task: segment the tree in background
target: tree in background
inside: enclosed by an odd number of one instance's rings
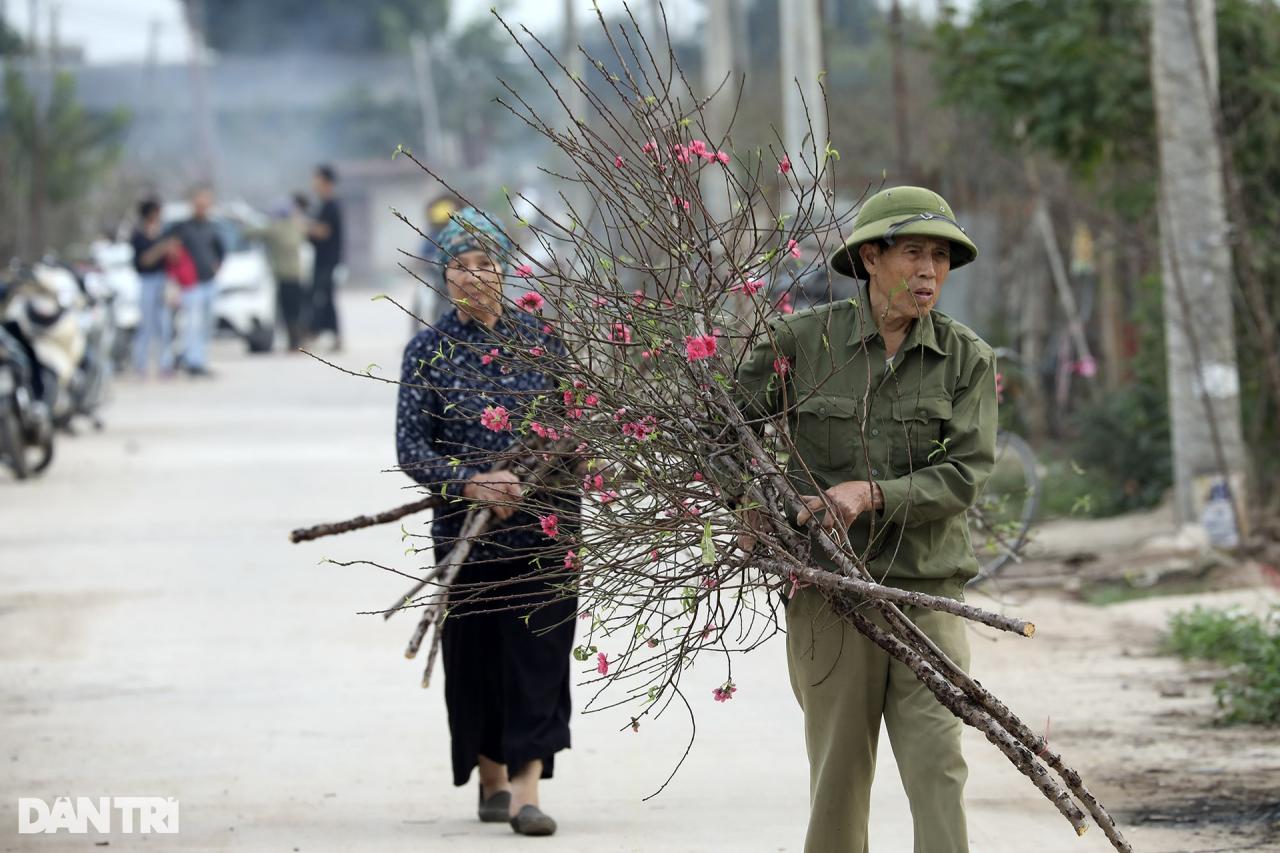
[[[51,248],[60,249],[88,235],[93,228],[83,201],[114,165],[120,153],[120,144],[129,120],[123,110],[100,116],[87,113],[76,98],[74,78],[66,73],[55,75],[47,97],[40,97],[18,70],[7,68],[4,75],[4,100],[0,120],[0,216],[14,227],[0,228],[0,257],[19,255],[30,259]]]
[[[364,0],[358,3],[347,0],[275,0],[265,3],[255,0],[204,0],[204,29],[209,46],[218,52],[246,54],[276,54],[293,52],[382,53],[408,51],[408,36],[416,31],[431,34],[444,29],[448,22],[449,0]]]
[[[1078,223],[1088,223],[1099,236],[1099,276],[1113,276],[1124,333],[1124,386],[1109,392],[1135,395],[1134,406],[1167,408],[1166,389],[1144,387],[1159,372],[1131,369],[1132,351],[1159,337],[1145,334],[1145,326],[1162,321],[1143,292],[1143,282],[1159,272],[1155,248],[1156,150],[1154,109],[1149,78],[1150,48],[1148,10],[1145,0],[1085,0],[1068,4],[1046,0],[980,0],[966,21],[947,14],[938,22],[935,72],[946,102],[972,123],[981,122],[1007,150],[1054,164],[1065,172],[1054,207]],[[1222,131],[1240,191],[1238,208],[1231,211],[1234,224],[1254,237],[1255,251],[1235,263],[1248,263],[1264,283],[1265,309],[1236,312],[1247,438],[1251,446],[1274,445],[1280,436],[1273,412],[1275,392],[1267,383],[1255,322],[1276,317],[1280,255],[1269,238],[1280,219],[1280,177],[1273,153],[1280,142],[1280,5],[1256,0],[1220,0],[1217,11]],[[1115,402],[1088,403],[1076,412],[1076,427],[1089,435],[1095,432],[1083,422],[1098,415],[1115,428]],[[1150,444],[1151,419],[1130,425]],[[1169,476],[1152,466],[1149,477]],[[1137,436],[1117,435],[1119,444]]]
[[[272,58],[304,55],[374,61],[391,57],[409,63],[411,37],[420,34],[433,45],[431,62],[439,114],[438,124],[447,135],[467,139],[460,147],[469,166],[485,158],[487,148],[518,140],[519,128],[492,101],[502,90],[499,78],[515,83],[525,79],[525,65],[515,62],[511,46],[490,14],[450,28],[448,0],[375,0],[362,4],[344,0],[288,1],[266,4],[241,0],[184,0],[202,22],[208,45],[220,54]],[[380,92],[364,85],[354,86],[320,110],[287,114],[288,125],[328,144],[327,158],[383,158],[399,144],[418,151],[422,137],[422,102],[394,86]],[[220,123],[240,121],[235,133],[263,134],[272,116],[251,117],[265,127],[246,126],[243,118],[219,116]]]
[[[24,42],[20,34],[9,25],[7,21],[0,17],[0,57],[13,56],[25,53],[26,49]]]

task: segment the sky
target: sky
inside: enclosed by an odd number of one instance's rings
[[[151,21],[159,23],[158,54],[160,61],[185,61],[189,46],[179,0],[36,0],[38,35],[41,44],[47,41],[50,8],[59,8],[60,40],[83,47],[87,61],[94,63],[141,62],[145,60]],[[513,22],[543,26],[560,20],[564,0],[508,0],[509,13],[506,17]],[[702,9],[680,0],[666,0],[667,14],[673,30],[680,32],[699,25]],[[0,0],[0,5],[10,24],[25,34],[28,30],[30,0]],[[495,0],[454,0],[454,22],[480,15],[487,15]],[[587,0],[575,0],[581,12],[579,26],[590,24],[592,3]],[[621,9],[623,0],[600,0],[600,7],[607,14]],[[638,14],[648,14],[650,0],[633,0],[632,7]],[[905,0],[928,9],[934,0]]]
[[[37,0],[37,35],[41,43],[47,42],[50,10],[58,7],[60,40],[84,48],[86,61],[93,63],[142,62],[146,57],[149,29],[153,20],[159,22],[158,54],[160,61],[186,61],[189,46],[180,0]],[[546,23],[549,19],[560,20],[563,0],[509,0],[508,20],[529,25]],[[0,0],[9,23],[25,35],[29,30],[29,0]],[[454,0],[454,21],[460,21],[489,13],[494,0]],[[601,7],[606,13],[622,7],[622,0],[602,0]],[[581,25],[590,11],[590,2],[579,2],[582,12]],[[647,10],[648,0],[641,0]],[[668,15],[682,13],[669,10]],[[673,8],[684,4],[670,3]]]

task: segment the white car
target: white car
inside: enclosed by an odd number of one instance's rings
[[[265,249],[245,236],[242,222],[254,226],[264,223],[266,218],[243,203],[234,203],[225,207],[215,208],[212,217],[225,251],[223,262],[215,278],[215,328],[219,331],[234,333],[246,342],[250,353],[268,353],[274,345],[277,298],[277,283],[270,267]],[[165,204],[162,215],[165,226],[174,225],[190,217],[190,205],[186,202]]]

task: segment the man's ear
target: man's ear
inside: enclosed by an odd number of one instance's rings
[[[880,247],[873,242],[865,243],[858,247],[859,255],[865,269],[870,273],[874,272],[880,253]]]

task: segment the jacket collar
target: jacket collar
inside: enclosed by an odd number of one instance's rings
[[[859,295],[852,301],[855,309],[855,315],[848,343],[853,346],[859,345],[870,337],[877,336],[879,332],[874,316],[869,295],[869,285],[865,281],[860,288]],[[938,341],[932,310],[928,314],[912,323],[900,351],[905,352],[919,346],[925,347],[944,357],[948,354]]]

